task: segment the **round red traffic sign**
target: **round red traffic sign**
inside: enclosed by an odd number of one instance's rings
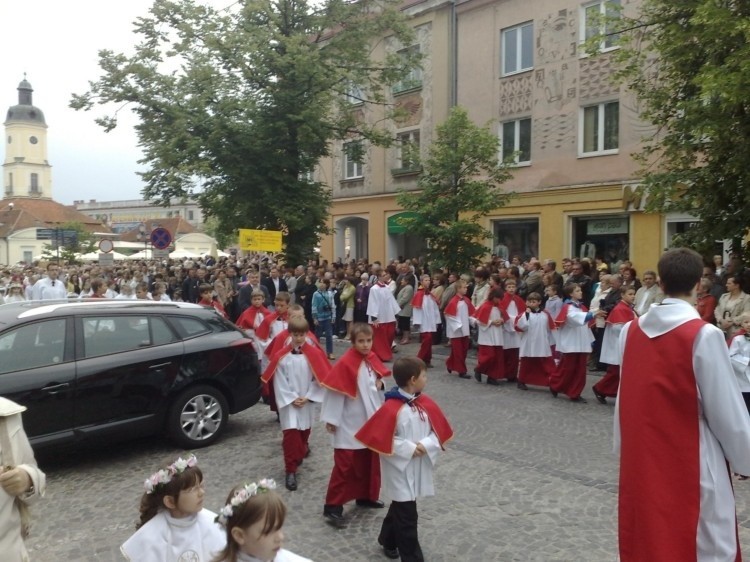
[[[168,248],[172,242],[172,235],[166,228],[158,227],[153,229],[150,236],[151,243],[154,248],[161,250]]]

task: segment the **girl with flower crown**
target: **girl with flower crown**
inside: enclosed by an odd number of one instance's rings
[[[214,522],[216,514],[203,508],[204,495],[203,474],[198,466],[196,456],[191,454],[185,458],[180,458],[151,475],[144,483],[145,491],[141,499],[140,520],[136,527],[137,531],[121,546],[121,551],[127,560],[162,562],[208,562],[226,545],[222,529]]]
[[[280,496],[273,491],[277,487],[273,479],[264,479],[257,482],[234,488],[227,497],[227,503],[216,519],[226,530],[226,546],[213,560],[213,562],[311,562],[311,561],[282,548],[284,537],[282,530],[286,514],[286,507]]]

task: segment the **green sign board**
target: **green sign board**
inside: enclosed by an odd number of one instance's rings
[[[408,218],[416,218],[418,213],[412,212],[402,212],[389,217],[388,216],[387,223],[387,228],[388,234],[404,234],[406,231],[406,229],[401,222],[401,219]]]

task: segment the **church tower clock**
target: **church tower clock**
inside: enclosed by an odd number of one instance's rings
[[[51,167],[47,159],[47,125],[42,111],[33,105],[32,100],[33,89],[24,76],[18,87],[18,104],[8,109],[5,123],[5,158],[3,166],[3,198],[8,199],[25,198],[52,199],[51,182]]]

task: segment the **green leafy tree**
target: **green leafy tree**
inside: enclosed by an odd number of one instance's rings
[[[621,49],[615,54],[619,67],[618,76],[636,95],[641,118],[653,126],[653,132],[646,137],[643,150],[635,156],[641,165],[640,178],[648,198],[647,208],[651,211],[691,213],[701,221],[680,240],[710,254],[715,239],[742,239],[748,232],[750,218],[747,203],[750,198],[750,108],[748,101],[750,79],[750,2],[718,2],[714,0],[644,0],[638,16],[621,20]]]
[[[505,205],[512,195],[501,190],[501,185],[511,177],[506,165],[498,160],[498,137],[487,127],[479,127],[470,120],[465,109],[454,106],[447,120],[436,128],[436,140],[429,146],[428,157],[422,162],[423,170],[418,181],[418,191],[398,193],[397,201],[403,208],[416,213],[414,217],[401,219],[407,231],[426,240],[429,247],[427,252],[430,263],[445,267],[452,271],[462,271],[477,264],[488,251],[484,241],[492,237],[492,233],[480,225],[480,220],[494,210]]]
[[[140,119],[136,129],[146,164],[144,196],[158,203],[187,196],[196,196],[205,214],[218,218],[218,232],[228,235],[243,227],[283,231],[287,261],[296,263],[311,253],[326,228],[331,193],[326,186],[309,178],[316,163],[329,153],[331,139],[356,138],[384,146],[392,140],[382,125],[390,113],[384,88],[403,79],[418,62],[418,52],[406,56],[395,51],[373,61],[372,46],[386,37],[395,45],[409,45],[414,34],[396,0],[327,0],[322,4],[304,0],[238,0],[222,11],[200,5],[191,0],[155,0],[149,16],[137,19],[134,32],[141,37],[132,56],[101,50],[99,63],[104,74],[84,94],[72,96],[71,107],[87,111],[99,104],[122,106],[129,105]],[[108,131],[117,126],[116,111],[96,120]],[[358,106],[352,104],[351,92],[356,91]]]
[[[57,226],[58,231],[66,231],[75,233],[74,237],[67,237],[63,238],[61,232],[59,237],[61,243],[57,247],[53,244],[45,244],[41,254],[45,259],[56,261],[59,256],[60,261],[71,263],[78,263],[77,254],[85,254],[95,251],[96,247],[96,239],[94,235],[87,231],[82,223],[76,222],[66,222]]]

